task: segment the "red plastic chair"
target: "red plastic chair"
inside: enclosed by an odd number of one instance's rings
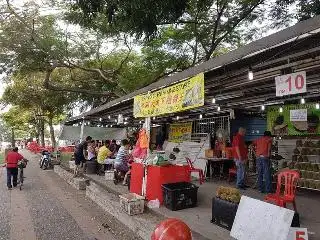
[[[267,202],[273,202],[277,205],[281,207],[286,207],[287,202],[288,203],[292,203],[295,211],[297,212],[296,204],[295,201],[296,189],[297,183],[300,177],[300,176],[299,172],[292,170],[284,170],[278,174],[277,185],[276,193],[274,194],[268,194],[266,195],[264,200]],[[282,187],[284,184],[284,188]]]
[[[190,174],[193,172],[199,173],[199,179],[200,185],[203,184],[205,179],[204,174],[202,169],[198,169],[194,168],[194,167],[190,158],[186,158],[187,161],[189,166],[189,170]]]

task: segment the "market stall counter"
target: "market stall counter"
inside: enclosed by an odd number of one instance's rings
[[[163,204],[162,184],[182,182],[191,182],[191,176],[189,170],[189,166],[171,165],[165,166],[147,165],[146,168],[146,197],[149,201],[157,199]],[[142,185],[144,173],[144,165],[141,163],[133,163],[131,173],[130,192],[132,192],[141,195],[142,193]]]

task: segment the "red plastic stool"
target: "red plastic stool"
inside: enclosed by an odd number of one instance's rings
[[[178,219],[170,218],[169,218],[160,223],[156,228],[153,233],[151,237],[151,240],[192,240],[192,234],[190,228],[182,221]]]

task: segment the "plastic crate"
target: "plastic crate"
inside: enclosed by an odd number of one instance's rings
[[[173,211],[189,208],[195,207],[197,204],[197,198],[198,186],[188,182],[180,182],[178,183],[174,183],[164,184],[162,185],[164,204],[167,208]]]
[[[114,178],[114,171],[112,170],[108,170],[110,171],[106,171],[105,174],[105,180],[110,181],[112,181]]]
[[[140,214],[144,212],[144,208],[145,198],[137,194],[133,193],[129,193],[129,194],[120,195],[120,205],[122,210],[123,210],[130,215],[135,215]]]

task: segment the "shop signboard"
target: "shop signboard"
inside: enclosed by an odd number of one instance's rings
[[[279,97],[296,94],[304,93],[307,91],[306,86],[306,73],[307,72],[303,71],[302,72],[298,72],[285,75],[278,76],[275,78],[276,90],[276,96]]]
[[[297,136],[320,135],[320,110],[316,108],[316,103],[309,103],[307,104],[287,105],[283,106],[271,106],[267,108],[267,129],[273,133],[271,134],[284,136],[287,135]],[[283,111],[281,112],[278,110],[282,107]]]
[[[195,108],[204,105],[204,75],[205,74],[201,73],[187,80],[166,88],[147,94],[139,95],[134,98],[134,117],[148,117],[157,116],[170,113],[179,112],[189,109]]]
[[[192,128],[192,122],[186,122],[188,123],[170,124],[169,139],[168,141],[170,142],[181,143],[179,142],[189,141],[191,140]]]

